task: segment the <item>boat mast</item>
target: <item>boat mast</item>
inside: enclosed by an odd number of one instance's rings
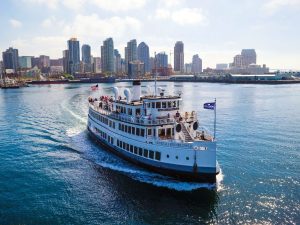
[[[155,96],[157,96],[157,73],[156,62],[157,60],[156,55],[156,51],[155,54],[155,60],[154,58],[155,62]]]
[[[216,99],[215,97],[214,111],[214,141],[216,137]]]

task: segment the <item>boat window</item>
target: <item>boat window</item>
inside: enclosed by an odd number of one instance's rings
[[[137,151],[138,148],[135,146],[134,147],[134,151]]]
[[[135,134],[135,127],[132,127],[132,134],[136,135]]]
[[[131,133],[131,126],[128,126],[128,133]]]
[[[124,124],[121,125],[121,130],[124,131]]]
[[[161,153],[156,151],[155,154],[155,159],[159,161],[160,161],[161,157]]]
[[[130,152],[133,152],[133,147],[135,146],[131,145],[130,146]]]
[[[150,128],[146,129],[148,130],[148,136],[151,136],[152,134],[152,129]]]
[[[156,108],[161,108],[161,102],[156,102]]]
[[[171,136],[171,128],[167,128],[167,134],[165,135],[170,136]]]
[[[122,145],[122,148],[125,149],[127,149],[125,147],[125,143],[123,141]]]
[[[126,150],[129,151],[129,149],[130,145],[128,144],[126,144]]]
[[[140,128],[136,128],[136,135],[139,136],[140,134]]]
[[[138,153],[137,149],[134,149],[134,154],[137,154]]]
[[[162,108],[166,108],[167,103],[166,102],[162,102]]]
[[[140,115],[141,112],[139,108],[137,108],[136,111],[136,115]]]
[[[119,122],[119,126],[118,124],[119,127],[119,130],[121,130],[121,124]]]
[[[149,151],[149,158],[154,159],[154,152],[150,150]]]
[[[128,108],[128,115],[132,115],[132,109],[130,108]]]
[[[144,157],[148,157],[148,150],[146,149],[144,149],[144,154],[143,152]]]
[[[117,140],[117,146],[119,146],[119,140]]]
[[[144,136],[145,130],[143,129],[141,129],[141,136],[144,137],[145,135]]]
[[[168,108],[172,108],[172,102],[168,102]]]
[[[127,134],[127,125],[125,125],[125,131]]]
[[[147,103],[147,108],[150,108],[151,106],[151,104],[149,103]]]
[[[139,148],[139,151],[138,153],[141,157],[143,154],[143,149],[141,148]]]
[[[155,102],[152,102],[152,108],[155,108]]]

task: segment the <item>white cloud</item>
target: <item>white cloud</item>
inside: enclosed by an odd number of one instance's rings
[[[58,7],[59,0],[23,0],[23,1],[25,4],[28,3],[35,5],[36,4],[42,5],[46,5],[48,8],[55,9]]]
[[[185,0],[161,0],[160,3],[160,5],[167,7],[167,8],[180,6],[184,4],[185,2]]]
[[[78,11],[78,10],[82,9],[86,2],[86,0],[62,0],[61,3],[66,7],[72,10]]]
[[[60,20],[53,16],[50,17],[42,21],[41,26],[45,28],[53,28],[57,29],[58,28],[62,28],[64,27],[65,21],[64,20]]]
[[[14,19],[10,19],[9,23],[10,21],[10,23],[13,28],[18,28],[22,26],[22,23],[18,20]]]
[[[124,34],[130,32],[136,32],[140,30],[141,26],[141,22],[135,18],[126,16],[127,17],[113,17],[106,19],[99,18],[97,14],[88,15],[84,15],[79,14],[75,18],[72,24],[65,26],[64,33],[65,35],[78,37],[80,38],[84,37],[88,39],[99,38],[99,43],[101,40],[100,38],[106,38],[110,36],[115,37],[120,37]]]
[[[166,9],[157,9],[155,12],[155,16],[153,16],[157,19],[168,19],[180,25],[192,25],[197,24],[206,25],[207,23],[207,19],[205,15],[203,13],[201,9],[197,8],[181,8],[183,9],[175,10],[171,11]]]
[[[146,0],[105,0],[93,0],[90,2],[102,9],[109,11],[113,11],[115,12],[120,11],[124,11],[137,9],[141,8],[145,5],[146,1]]]
[[[289,6],[290,7],[300,7],[300,0],[270,0],[263,5],[263,9],[265,9],[266,10],[268,14],[273,14],[280,10],[283,7]]]

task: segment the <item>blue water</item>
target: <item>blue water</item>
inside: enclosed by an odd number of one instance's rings
[[[203,103],[217,98],[217,127],[218,149],[217,157],[222,170],[215,188],[207,184],[184,183],[146,171],[130,164],[107,152],[92,141],[86,133],[87,105],[87,97],[91,95],[111,94],[111,84],[101,84],[99,92],[91,92],[88,85],[62,85],[34,86],[17,90],[0,90],[0,224],[204,224],[300,224],[300,85],[236,85],[197,83],[158,83],[170,93],[182,93],[184,110],[195,109],[199,114],[199,121],[209,129],[213,130],[213,111],[202,109]],[[117,83],[120,88],[130,87],[130,83]],[[143,90],[147,90],[146,86],[152,83],[143,83]]]

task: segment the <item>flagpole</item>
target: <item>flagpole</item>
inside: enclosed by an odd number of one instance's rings
[[[216,137],[216,106],[217,108],[216,101],[216,97],[215,99],[214,112],[214,141]]]

